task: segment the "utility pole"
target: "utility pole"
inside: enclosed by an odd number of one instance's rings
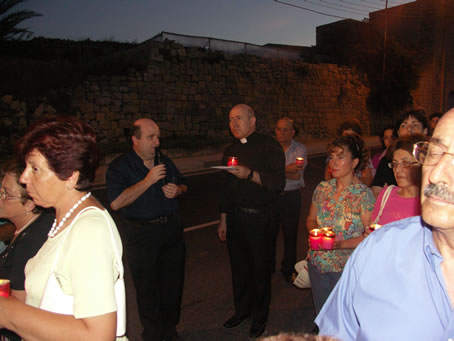
[[[386,61],[387,42],[388,38],[388,0],[386,0],[385,5],[385,17],[384,34],[383,53],[383,60],[382,67],[383,65],[382,72],[382,78],[383,82],[385,81]]]

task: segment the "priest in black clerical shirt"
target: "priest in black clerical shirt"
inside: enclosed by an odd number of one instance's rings
[[[265,330],[269,309],[271,290],[271,268],[270,263],[271,235],[270,231],[273,203],[285,185],[285,155],[280,144],[270,137],[255,132],[256,128],[256,119],[254,110],[246,104],[240,104],[233,107],[229,114],[229,123],[232,134],[237,140],[224,151],[223,162],[226,166],[229,157],[236,157],[239,164],[226,171],[224,179],[220,208],[220,222],[218,228],[219,239],[227,241],[232,273],[232,280],[235,314],[223,324],[225,328],[234,328],[250,317],[252,319],[249,337],[253,338],[261,335]]]

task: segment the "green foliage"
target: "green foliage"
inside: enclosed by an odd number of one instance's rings
[[[332,62],[355,67],[367,75],[371,91],[367,102],[370,112],[378,117],[383,116],[390,118],[407,106],[411,100],[410,92],[418,87],[419,64],[416,52],[402,47],[396,40],[388,39],[386,51],[386,67],[383,73],[384,50],[383,31],[376,29],[368,23],[358,23],[354,25],[347,25],[341,29],[335,29],[324,35],[323,46],[318,48],[318,53],[330,56]],[[361,25],[360,30],[357,25]]]
[[[12,12],[9,11],[17,5],[24,2],[26,0],[0,0],[0,40],[27,39],[33,34],[28,28],[22,28],[18,27],[19,24],[26,20],[34,17],[41,16],[41,14],[28,10],[23,10]]]
[[[418,87],[418,71],[419,67],[416,56],[416,53],[403,47],[394,40],[390,39],[387,41],[386,56],[384,53],[383,32],[370,29],[368,35],[362,39],[361,44],[356,45],[354,49],[353,63],[360,70],[367,74],[371,91],[367,103],[370,110],[375,113],[390,117],[405,108],[411,101],[411,97],[410,92]],[[385,69],[383,66],[385,61]]]

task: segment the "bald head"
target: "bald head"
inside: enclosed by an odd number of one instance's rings
[[[158,126],[153,120],[146,118],[140,118],[134,122],[133,127],[132,141],[134,150],[144,161],[148,161],[153,159],[155,154],[155,150],[160,144],[160,131]]]
[[[253,109],[253,108],[246,104],[237,104],[239,105],[235,105],[231,110],[231,112],[234,111],[239,111],[244,113],[248,115],[249,118],[255,117],[255,112]]]
[[[132,136],[134,136],[139,139],[141,138],[142,131],[142,127],[154,127],[159,129],[157,125],[153,120],[146,118],[138,118],[133,124],[133,129]]]
[[[284,118],[279,119],[276,126],[275,132],[276,136],[276,140],[281,144],[285,151],[290,144],[295,134],[295,131],[293,125],[293,121],[291,118],[287,117],[282,117]]]
[[[232,108],[229,114],[229,123],[231,131],[235,138],[240,139],[245,138],[254,132],[256,128],[256,119],[254,110],[248,105],[244,104],[238,104]]]

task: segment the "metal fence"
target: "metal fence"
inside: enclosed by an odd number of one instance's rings
[[[290,59],[299,59],[301,52],[299,51],[290,51],[283,48],[278,48],[258,45],[242,42],[206,37],[202,37],[178,34],[166,32],[162,32],[150,39],[153,41],[163,41],[168,40],[173,41],[186,47],[197,47],[215,51],[221,51],[227,54],[246,54],[269,58]]]

